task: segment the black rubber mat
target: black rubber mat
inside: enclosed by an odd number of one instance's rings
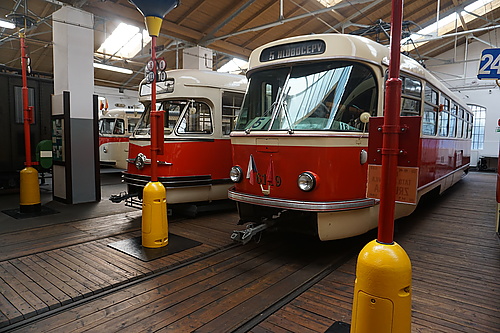
[[[350,324],[344,322],[338,321],[337,321],[324,332],[326,333],[349,333],[350,331]]]
[[[37,217],[55,214],[59,213],[59,212],[48,207],[42,206],[39,212],[31,212],[21,213],[19,208],[15,209],[4,210],[2,211],[3,213],[12,217],[16,219],[21,219]]]
[[[146,248],[142,246],[142,237],[137,237],[115,242],[107,245],[119,251],[127,254],[143,261],[150,261],[169,255],[176,253],[201,245],[203,243],[173,234],[169,234],[169,240],[168,245],[160,248]]]

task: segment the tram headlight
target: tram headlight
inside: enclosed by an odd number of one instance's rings
[[[233,166],[230,171],[230,179],[235,183],[237,183],[241,181],[242,180],[243,172],[240,166]]]
[[[299,188],[303,191],[308,192],[314,189],[316,185],[316,175],[310,172],[304,172],[299,175],[297,182]]]
[[[139,170],[143,169],[146,163],[146,156],[144,154],[140,153],[139,153],[135,159],[134,163],[138,170],[139,168]]]

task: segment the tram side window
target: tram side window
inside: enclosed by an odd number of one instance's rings
[[[229,92],[223,92],[222,97],[222,135],[229,135],[235,125],[236,119],[239,113],[244,96],[245,95],[241,93]]]
[[[467,117],[467,126],[468,124],[467,131],[467,138],[472,138],[473,124],[473,115],[471,113],[467,112],[466,111]]]
[[[123,119],[116,119],[115,125],[113,130],[113,134],[122,135],[126,134],[125,133],[125,124]]]
[[[451,137],[455,137],[456,135],[456,129],[458,110],[458,106],[454,104],[453,104],[450,116],[450,127],[449,136]]]
[[[436,135],[437,123],[437,118],[438,104],[437,106],[438,98],[438,92],[429,85],[426,85],[424,91],[424,113],[422,121],[422,134],[427,135]]]
[[[130,118],[128,121],[128,126],[127,130],[130,134],[131,133],[134,131],[136,124],[137,126],[138,119],[136,118]]]
[[[441,96],[441,103],[440,108],[442,108],[440,113],[439,120],[439,136],[447,137],[448,135],[449,130],[450,108],[450,101],[447,97]]]
[[[457,132],[456,136],[458,137],[462,137],[463,131],[463,126],[464,120],[463,122],[464,111],[461,107],[459,110],[459,112],[457,118]]]
[[[211,134],[213,131],[211,112],[209,107],[206,103],[191,100],[188,105],[184,112],[184,115],[179,125],[178,129],[178,133],[183,134]]]
[[[420,115],[421,83],[419,80],[407,77],[402,77],[402,89],[401,112],[401,116],[416,116]]]

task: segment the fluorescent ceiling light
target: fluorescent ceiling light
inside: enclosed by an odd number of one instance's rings
[[[14,23],[12,22],[1,20],[0,21],[0,27],[8,29],[14,29],[16,27]]]
[[[113,66],[97,63],[93,63],[94,68],[97,68],[112,71],[118,72],[126,74],[132,74],[133,72],[132,70],[120,67]]]

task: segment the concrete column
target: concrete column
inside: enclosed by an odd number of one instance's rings
[[[93,24],[94,20],[93,15],[72,7],[64,6],[53,14],[53,37],[54,83],[53,116],[65,116],[67,121],[64,125],[65,137],[64,148],[65,152],[64,157],[60,161],[54,160],[54,197],[68,203],[77,203],[92,202],[100,200],[98,159],[96,162],[95,146],[96,142],[96,118],[93,101],[94,81],[93,59],[94,43]],[[62,98],[64,92],[66,97]]]

